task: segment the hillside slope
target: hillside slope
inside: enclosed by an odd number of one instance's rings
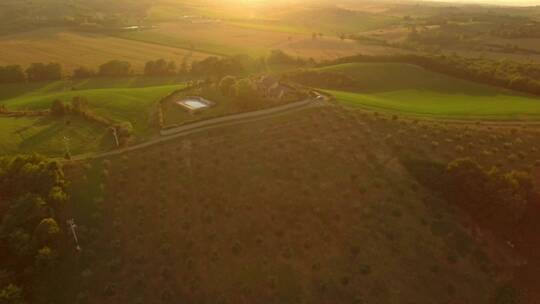
[[[90,302],[182,302],[335,303],[488,303],[494,296],[497,286],[491,262],[460,225],[451,209],[415,181],[400,163],[396,148],[380,134],[394,134],[400,124],[355,112],[315,109],[270,120],[205,132],[114,158],[68,169],[69,175],[74,182],[71,192],[77,203],[74,213],[79,223],[87,228],[80,235],[83,251],[60,276],[67,281],[53,283],[45,289],[62,303],[80,296]]]
[[[346,75],[354,80],[355,84],[353,87],[340,88],[324,87],[340,101],[352,105],[376,108],[383,110],[396,111],[422,115],[458,118],[520,119],[540,119],[540,102],[536,96],[526,95],[511,91],[459,79],[426,70],[414,65],[398,63],[352,63],[321,68],[314,70],[320,73],[337,73]]]

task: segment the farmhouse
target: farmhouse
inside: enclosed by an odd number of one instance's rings
[[[281,82],[275,77],[270,75],[266,75],[259,78],[256,82],[257,88],[263,97],[274,100],[283,101],[291,101],[298,100],[300,95],[297,89],[287,84]]]

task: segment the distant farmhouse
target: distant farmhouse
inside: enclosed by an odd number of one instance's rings
[[[256,86],[262,97],[272,100],[287,102],[294,101],[298,100],[302,98],[302,94],[298,90],[292,86],[287,84],[280,81],[275,76],[267,75],[258,78],[255,82]]]

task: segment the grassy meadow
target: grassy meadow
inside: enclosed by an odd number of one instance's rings
[[[327,92],[333,95],[339,101],[350,105],[417,115],[455,118],[459,119],[478,118],[510,120],[531,119],[540,119],[540,101],[538,97],[462,80],[429,71],[417,66],[398,63],[354,63],[327,67],[318,70],[324,71],[345,73],[358,82],[358,87],[345,91],[328,89]]]

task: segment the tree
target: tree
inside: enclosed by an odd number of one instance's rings
[[[228,96],[231,94],[232,89],[236,82],[236,79],[232,76],[226,76],[222,78],[219,84],[219,88],[223,95]]]
[[[94,70],[84,67],[80,67],[78,68],[77,68],[73,71],[72,76],[73,79],[82,79],[94,77],[96,73],[95,72]]]
[[[0,291],[0,303],[3,304],[23,304],[25,303],[23,297],[23,292],[21,288],[13,284],[9,284],[1,290]]]
[[[99,67],[99,73],[98,71],[99,76],[108,77],[122,77],[129,76],[131,72],[131,65],[129,62],[116,60],[112,60],[103,64]]]

